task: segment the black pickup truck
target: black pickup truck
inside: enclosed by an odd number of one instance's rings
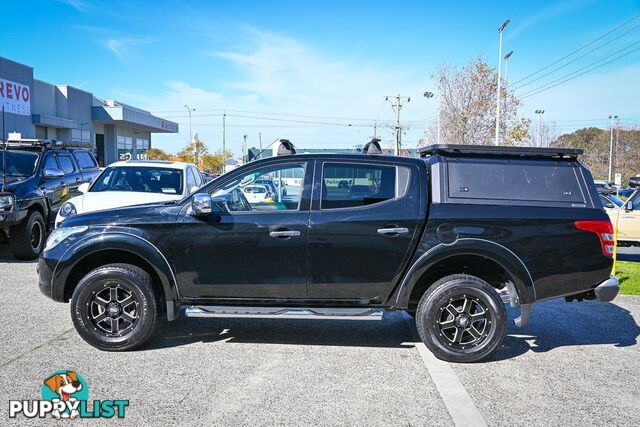
[[[379,155],[375,145],[368,144],[362,154],[296,155],[292,147],[278,151],[290,154],[252,162],[218,178],[181,202],[138,206],[71,217],[52,233],[39,261],[40,291],[57,302],[71,302],[72,319],[78,332],[90,344],[105,351],[137,348],[149,338],[161,316],[173,321],[182,312],[189,317],[254,317],[377,320],[388,310],[406,310],[415,317],[420,336],[428,348],[440,359],[459,362],[474,362],[491,354],[501,343],[506,331],[505,301],[521,308],[517,326],[527,322],[533,303],[552,298],[613,300],[619,289],[618,280],[610,276],[614,239],[611,224],[601,205],[590,173],[577,159],[579,150],[440,145],[423,148],[420,159]],[[260,179],[272,179],[288,192],[265,199],[248,199],[242,189]]]
[[[98,165],[92,153],[88,150],[53,141],[29,140],[10,141],[5,145],[0,142],[0,239],[4,240],[9,239],[12,253],[17,259],[28,260],[36,259],[43,249],[47,233],[53,226],[58,211],[65,201],[80,194],[78,188],[82,183],[91,183],[100,172]]]

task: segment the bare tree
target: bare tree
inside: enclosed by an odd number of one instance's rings
[[[434,77],[440,93],[440,102],[441,138],[443,142],[462,144],[490,145],[494,143],[497,73],[482,58],[478,58],[459,69],[442,64]],[[521,102],[509,88],[501,90],[501,99],[506,101],[504,110],[501,114],[500,126],[501,144],[510,145],[519,145],[526,140],[528,128],[526,119],[519,119],[516,115]]]

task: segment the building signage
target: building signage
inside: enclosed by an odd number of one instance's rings
[[[24,84],[18,83],[0,78],[0,105],[3,106],[6,113],[10,113],[22,115],[31,115],[30,103],[31,95],[29,86]]]
[[[177,132],[178,130],[178,125],[175,123],[164,120],[162,120],[161,127],[168,130]]]

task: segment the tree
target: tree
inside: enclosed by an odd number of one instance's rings
[[[151,160],[169,160],[171,156],[169,154],[162,150],[158,148],[152,148],[148,150],[147,149],[146,154],[147,158]]]
[[[496,109],[497,73],[482,58],[478,58],[459,69],[453,68],[443,64],[434,77],[440,93],[440,104],[441,138],[443,142],[459,144],[474,144],[489,145],[495,143],[495,119]],[[527,139],[528,129],[527,122],[517,117],[517,111],[520,106],[521,102],[510,89],[504,89],[504,84],[501,90],[501,98],[500,143],[506,145],[520,145]]]
[[[208,154],[208,147],[199,139],[195,139],[187,144],[184,149],[179,152],[176,157],[181,161],[185,162],[194,163],[195,161],[195,154],[197,149],[199,158]]]

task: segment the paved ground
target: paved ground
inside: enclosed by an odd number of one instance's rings
[[[618,247],[617,250],[617,259],[623,261],[627,261],[640,262],[640,247]]]
[[[640,297],[620,297],[615,304],[547,302],[535,306],[532,323],[520,330],[511,327],[503,346],[489,362],[469,365],[425,364],[405,315],[394,313],[381,322],[204,319],[182,319],[162,329],[143,351],[123,353],[103,353],[85,344],[73,330],[67,305],[51,302],[38,292],[34,264],[10,262],[6,247],[0,245],[0,343],[0,424],[7,425],[8,399],[38,399],[43,379],[58,369],[77,369],[89,382],[90,399],[130,399],[125,424],[166,425],[174,424],[263,425],[283,424],[378,425],[452,425],[452,419],[441,397],[452,391],[435,387],[444,367],[458,378],[485,422],[490,425],[608,424],[639,425],[640,372]],[[483,419],[469,419],[468,425],[481,424]],[[28,423],[21,420],[21,424],[43,425],[42,419]],[[82,422],[95,424],[96,419]]]

